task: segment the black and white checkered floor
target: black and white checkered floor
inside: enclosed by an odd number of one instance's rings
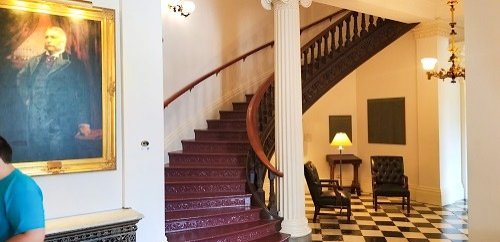
[[[453,204],[441,207],[437,206],[419,203],[411,200],[411,207],[410,214],[406,215],[401,209],[400,205],[381,204],[376,213],[373,207],[371,195],[366,195],[362,194],[360,197],[354,196],[351,199],[352,211],[353,215],[349,223],[346,216],[336,216],[332,210],[332,215],[318,215],[316,223],[313,223],[314,205],[309,195],[306,195],[306,216],[312,229],[312,241],[353,241],[358,242],[362,241],[371,242],[401,242],[405,241],[414,242],[459,242],[468,241],[468,216],[466,210],[467,206],[465,201],[459,201]],[[378,199],[382,202],[388,202],[390,199]],[[327,209],[322,209],[321,212],[331,212]]]

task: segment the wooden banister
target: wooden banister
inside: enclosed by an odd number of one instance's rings
[[[179,97],[188,91],[192,90],[196,86],[213,75],[218,75],[219,72],[232,65],[240,61],[241,60],[245,60],[247,57],[268,47],[274,47],[274,41],[271,41],[258,47],[230,61],[208,73],[195,80],[181,89],[165,100],[163,105],[165,109],[170,104]],[[348,10],[341,10],[336,12],[305,26],[300,29],[300,33],[307,30],[316,25],[327,20],[331,21],[335,17],[347,11]]]
[[[268,170],[274,174],[279,177],[283,177],[283,173],[275,168],[270,162],[265,153],[261,143],[260,137],[258,131],[259,130],[258,125],[257,119],[258,109],[263,96],[266,91],[271,85],[274,80],[274,75],[272,75],[264,84],[260,86],[255,95],[251,100],[248,107],[247,111],[246,122],[247,135],[250,143],[256,155],[261,162]]]

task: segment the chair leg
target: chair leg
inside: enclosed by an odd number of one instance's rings
[[[405,200],[406,196],[405,198],[403,195],[401,205],[402,205],[402,209],[404,212],[406,201]]]
[[[410,214],[410,196],[409,194],[406,200],[407,200],[407,206],[406,204],[407,208],[407,214]]]
[[[319,214],[320,210],[320,208],[315,208],[315,210],[313,218],[313,223],[316,223],[316,219],[318,214]]]
[[[373,197],[375,211],[377,211],[378,204],[377,203],[377,197],[378,196],[374,195],[374,199]]]
[[[352,214],[351,210],[351,206],[352,205],[348,204],[347,209],[347,214],[348,222],[350,222],[350,219]]]

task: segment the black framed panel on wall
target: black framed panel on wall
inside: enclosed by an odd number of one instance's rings
[[[334,137],[337,132],[342,132],[346,133],[350,140],[353,142],[352,137],[352,120],[351,115],[332,115],[330,116],[329,117],[329,144],[333,139]]]
[[[397,98],[371,99],[367,99],[368,121],[368,143],[397,144],[406,144],[405,121],[405,97],[399,97]]]

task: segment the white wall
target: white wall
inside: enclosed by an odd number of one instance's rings
[[[413,190],[419,184],[418,173],[418,167],[419,159],[417,153],[418,142],[417,139],[417,106],[416,83],[416,67],[415,58],[416,48],[413,35],[411,32],[404,35],[377,54],[357,69],[357,87],[358,139],[360,143],[358,145],[359,157],[362,158],[363,162],[360,168],[360,181],[363,191],[371,191],[371,179],[370,156],[377,155],[397,155],[404,157],[405,173],[409,178],[410,189]],[[368,143],[367,116],[367,99],[390,98],[395,97],[405,97],[406,145],[382,144]]]
[[[304,162],[311,161],[314,163],[318,170],[320,177],[325,179],[329,178],[330,167],[325,156],[328,154],[339,154],[339,150],[335,147],[330,146],[329,135],[329,115],[350,115],[352,120],[352,140],[353,146],[344,147],[343,154],[358,154],[358,146],[359,142],[358,135],[357,117],[356,82],[356,72],[353,72],[337,84],[328,92],[319,99],[303,116],[304,148]],[[343,184],[351,184],[352,178],[352,165],[342,165],[342,172]],[[336,166],[335,176],[339,176],[339,167]]]
[[[123,120],[123,131],[124,193],[123,199],[125,207],[132,207],[145,215],[144,219],[140,221],[137,236],[137,241],[162,241],[164,237],[164,164],[163,149],[164,145],[163,136],[163,77],[161,33],[162,29],[161,14],[161,2],[156,0],[136,1],[121,0],[122,38],[122,66],[123,94],[122,98],[123,110],[122,116]],[[143,140],[149,141],[149,149],[141,146]]]
[[[441,204],[440,178],[439,167],[439,135],[438,82],[434,79],[428,80],[426,75],[420,64],[420,59],[424,57],[436,57],[443,61],[443,58],[439,50],[447,46],[447,38],[442,36],[437,33],[433,33],[428,36],[416,39],[416,54],[417,74],[418,72],[416,85],[418,102],[417,109],[417,124],[418,154],[419,162],[418,166],[419,174],[418,172],[419,183],[416,191],[412,196],[418,201],[436,204]],[[420,32],[425,32],[425,27],[424,30],[414,30],[416,36]],[[416,28],[424,27],[422,23]],[[430,170],[435,172],[427,172]]]
[[[500,101],[500,68],[498,68],[500,48],[494,44],[500,42],[500,27],[498,29],[500,1],[494,0],[480,0],[478,1],[465,1],[465,30],[467,65],[466,89],[467,93],[467,126],[468,138],[467,142],[468,158],[469,224],[468,228],[470,241],[497,241],[500,236],[497,221],[500,216],[500,210],[497,206],[500,196],[496,189],[496,184],[500,184],[500,164],[498,160],[500,156],[500,150],[498,146],[500,138],[500,110],[497,105]]]
[[[169,11],[163,12],[164,62],[164,93],[167,98],[199,77],[241,55],[272,40],[274,27],[273,18],[273,12],[265,10],[259,1],[237,0],[227,0],[211,1],[195,0],[196,10],[192,15],[186,18],[181,17]],[[273,73],[274,49],[268,48],[221,72],[217,77],[213,76],[192,90],[179,98],[165,109],[165,152],[182,149],[180,139],[194,139],[194,129],[206,129],[206,119],[217,119],[219,109],[231,110],[231,101],[244,101],[244,93],[253,93],[261,82]],[[309,8],[301,8],[301,26],[305,25],[332,13],[338,9],[320,4],[314,4]],[[301,41],[307,41],[309,36],[304,36]],[[316,28],[312,32],[320,30]]]
[[[333,110],[338,114],[354,112],[353,117],[354,143],[350,150],[364,160],[360,168],[360,181],[363,192],[371,192],[370,155],[403,155],[405,162],[405,172],[408,176],[413,199],[436,204],[441,204],[441,188],[445,189],[454,196],[449,196],[449,203],[463,198],[463,189],[460,189],[460,157],[455,156],[460,153],[460,97],[456,95],[459,86],[455,85],[445,89],[452,84],[443,84],[441,100],[443,113],[439,116],[438,107],[438,82],[434,80],[426,80],[424,72],[420,70],[416,53],[426,53],[418,49],[413,33],[408,33],[380,52],[365,63],[321,98],[304,116],[305,159],[315,161],[322,176],[328,176],[328,166],[324,160],[325,154],[338,152],[322,142],[321,136],[328,136],[328,126],[327,119]],[[405,97],[406,145],[374,144],[368,143],[367,116],[367,99],[392,97]],[[350,182],[352,176],[351,167],[344,167],[344,182]],[[451,179],[440,180],[441,172]],[[342,108],[337,107],[338,100],[342,100]],[[439,122],[442,123],[443,130],[439,131]],[[440,153],[442,157],[443,163],[440,168]],[[419,43],[419,49],[426,45]],[[439,144],[443,145],[441,154]],[[427,92],[429,88],[435,92]],[[440,132],[443,138],[440,142]]]
[[[462,134],[461,129],[462,120],[461,113],[461,101],[460,88],[464,84],[461,80],[457,80],[457,83],[450,83],[450,80],[443,81],[434,80],[439,82],[438,88],[439,96],[439,140],[440,182],[442,205],[450,204],[465,198],[464,194],[464,190],[462,182],[462,142],[461,138]]]
[[[328,132],[328,116],[334,114],[353,114],[354,146],[346,149],[345,153],[354,153],[363,160],[359,176],[361,187],[364,192],[371,192],[370,155],[400,155],[404,157],[406,175],[408,176],[413,199],[422,202],[437,204],[448,204],[464,198],[461,169],[461,107],[460,84],[443,83],[435,79],[427,80],[425,72],[421,70],[419,58],[430,53],[436,53],[437,43],[439,44],[445,64],[449,55],[447,48],[447,38],[439,37],[426,38],[415,40],[414,34],[410,32],[391,44],[362,65],[321,98],[304,116],[304,138],[305,160],[314,160],[322,177],[328,177],[329,166],[325,161],[325,155],[338,152],[326,143]],[[405,97],[406,145],[379,144],[368,143],[367,116],[367,99]],[[343,177],[345,182],[350,183],[352,176],[352,167],[344,167]]]
[[[117,148],[117,170],[52,176],[35,177],[44,194],[44,203],[47,219],[85,214],[125,207],[131,207],[146,216],[139,224],[137,235],[138,241],[162,241],[164,237],[163,140],[163,112],[162,108],[163,94],[162,71],[160,2],[149,0],[139,2],[135,1],[114,1],[94,0],[94,6],[115,9],[116,19],[116,112],[117,122],[116,126]],[[139,143],[143,140],[149,140],[151,149],[142,149]]]
[[[414,189],[419,183],[418,175],[417,134],[417,115],[415,45],[415,41],[412,33],[408,33],[367,61],[333,88],[304,114],[304,142],[305,160],[312,160],[318,168],[321,177],[329,177],[329,167],[325,160],[325,155],[339,152],[328,144],[328,115],[352,115],[353,135],[353,146],[347,147],[343,153],[353,153],[362,159],[359,174],[360,185],[363,192],[371,192],[370,155],[400,155],[404,157],[405,163],[405,173],[409,176],[410,188]],[[389,97],[405,97],[406,123],[406,145],[374,144],[368,143],[367,116],[367,99],[380,98],[387,98]],[[352,180],[352,168],[348,166],[343,166],[343,182],[349,184]],[[439,191],[439,183],[436,181],[435,187]],[[437,168],[434,172],[438,172]]]
[[[164,63],[164,97],[167,98],[191,82],[212,70],[249,51],[272,40],[273,32],[272,12],[264,10],[259,1],[231,0],[207,1],[195,0],[196,10],[191,16],[185,18],[167,10],[163,13]],[[193,130],[206,128],[206,119],[217,119],[219,109],[231,110],[231,101],[243,101],[245,92],[251,93],[257,89],[259,83],[269,76],[273,70],[273,49],[269,48],[221,72],[217,77],[213,76],[178,99],[165,109],[165,152],[182,149],[180,139],[194,139],[194,134]]]

